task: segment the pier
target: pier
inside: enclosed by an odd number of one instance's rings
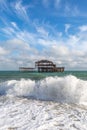
[[[51,61],[45,60],[41,60],[36,62],[35,63],[35,67],[37,67],[39,73],[40,72],[63,72],[64,71],[64,67],[56,67],[56,65]]]
[[[41,60],[36,62],[35,63],[35,68],[21,67],[19,67],[20,72],[21,71],[25,71],[34,72],[36,69],[37,71],[38,72],[64,72],[64,67],[57,67],[56,64],[55,65],[52,61],[46,60]]]

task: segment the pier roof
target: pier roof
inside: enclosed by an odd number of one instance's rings
[[[48,60],[42,60],[35,62],[36,64],[39,63],[49,63],[53,64],[53,62]]]

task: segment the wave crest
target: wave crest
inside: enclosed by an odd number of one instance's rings
[[[42,80],[35,81],[30,79],[26,80],[24,79],[18,80],[20,81],[15,80],[11,80],[4,82],[0,83],[0,94],[5,95],[17,96],[24,97],[33,98],[43,100],[49,100],[61,102],[72,103],[87,103],[87,81],[84,81],[79,79],[74,76],[70,75],[63,77],[48,77]]]

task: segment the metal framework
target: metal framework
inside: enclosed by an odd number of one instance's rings
[[[33,72],[37,69],[38,72],[63,72],[64,71],[64,67],[56,67],[56,66],[52,61],[46,60],[42,60],[35,62],[35,68],[21,67],[19,67],[19,70],[22,71],[26,71]]]
[[[36,62],[35,63],[35,67],[37,67],[39,73],[40,72],[63,72],[64,71],[64,67],[56,67],[56,66],[52,61],[46,60],[41,60]]]

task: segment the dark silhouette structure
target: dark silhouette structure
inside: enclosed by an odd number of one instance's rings
[[[41,60],[36,62],[35,63],[35,67],[37,67],[39,73],[40,72],[63,72],[64,71],[64,67],[56,67],[56,66],[52,61],[46,60]]]
[[[27,71],[31,72],[35,71],[36,68],[38,72],[63,72],[64,71],[64,67],[56,67],[56,66],[52,61],[46,60],[41,60],[36,62],[35,63],[35,68],[32,68],[20,67],[19,68],[20,71]]]

